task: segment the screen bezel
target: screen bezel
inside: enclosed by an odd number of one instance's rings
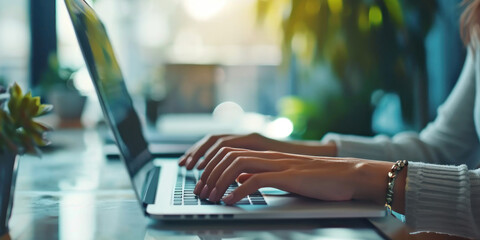
[[[100,34],[104,34],[107,43],[111,45],[107,32],[103,24],[91,6],[83,0],[64,0],[73,25],[79,45],[96,92],[105,118],[108,125],[114,136],[116,144],[119,148],[122,160],[127,169],[136,196],[146,215],[146,206],[143,202],[141,190],[144,188],[144,184],[146,173],[153,167],[152,160],[152,155],[148,149],[148,145],[142,133],[142,127],[138,115],[133,107],[133,102],[128,92],[119,66],[118,69],[121,79],[118,86],[124,91],[126,105],[131,111],[129,115],[134,122],[130,133],[135,132],[137,143],[142,150],[133,157],[131,149],[124,137],[130,134],[119,128],[113,112],[110,111],[109,100],[101,83],[102,80],[98,72],[88,35],[87,29],[82,21],[91,21],[100,32]],[[116,65],[118,65],[115,55],[112,50],[110,58],[114,60]]]

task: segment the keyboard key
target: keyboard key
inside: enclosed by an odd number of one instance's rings
[[[199,199],[199,197],[193,193],[197,182],[197,177],[201,176],[203,171],[199,171],[196,173],[193,171],[186,171],[183,169],[179,169],[179,171],[173,194],[174,204],[175,205],[226,205],[221,202],[213,202],[203,199]],[[267,205],[263,197],[259,191],[258,191],[240,200],[236,205]],[[235,190],[238,186],[237,182],[233,182],[228,188],[225,193],[224,196],[229,194]]]
[[[250,200],[255,201],[264,201],[264,198],[262,197],[250,197]]]

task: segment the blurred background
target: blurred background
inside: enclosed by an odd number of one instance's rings
[[[244,130],[257,130],[261,126],[268,129],[267,135],[280,138],[289,137],[296,139],[319,139],[328,131],[366,135],[381,134],[391,135],[404,130],[420,131],[436,114],[436,109],[446,98],[454,85],[463,66],[465,51],[459,36],[460,0],[134,0],[87,0],[104,21],[129,89],[146,124],[156,127],[171,116],[213,116],[229,122],[248,117],[248,121],[243,122]],[[0,80],[4,86],[15,81],[54,104],[56,117],[61,120],[70,121],[79,120],[84,127],[93,127],[101,120],[101,112],[69,18],[63,0],[0,0]],[[263,125],[266,118],[271,125]]]

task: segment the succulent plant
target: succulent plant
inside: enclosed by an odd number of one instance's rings
[[[14,83],[8,90],[10,96],[6,107],[2,106],[0,109],[0,153],[9,152],[17,154],[22,154],[26,153],[36,155],[40,155],[41,153],[39,147],[48,145],[49,143],[45,136],[46,132],[51,130],[51,128],[41,123],[35,121],[34,118],[41,116],[49,112],[53,107],[50,105],[41,104],[39,97],[33,97],[30,91],[24,95],[18,84]]]

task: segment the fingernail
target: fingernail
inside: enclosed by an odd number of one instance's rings
[[[199,180],[196,185],[195,189],[194,190],[194,194],[198,195],[201,191],[204,186],[203,182],[201,181],[203,180]]]
[[[234,196],[233,192],[231,193],[222,199],[222,201],[226,204],[230,204],[228,205],[232,204],[232,199],[233,201]]]
[[[217,190],[215,187],[211,192],[208,199],[213,202],[219,201],[215,198],[217,198]]]
[[[192,157],[190,157],[189,156],[188,161],[186,165],[188,170],[192,170],[194,168],[195,164],[195,162],[194,162]]]
[[[186,161],[186,164],[184,165],[189,166],[192,160],[192,157],[188,157]]]
[[[208,185],[205,185],[201,192],[199,197],[202,199],[206,199],[209,192],[209,189]]]
[[[186,158],[184,157],[182,157],[178,164],[181,166],[183,166],[185,164],[186,160]]]

